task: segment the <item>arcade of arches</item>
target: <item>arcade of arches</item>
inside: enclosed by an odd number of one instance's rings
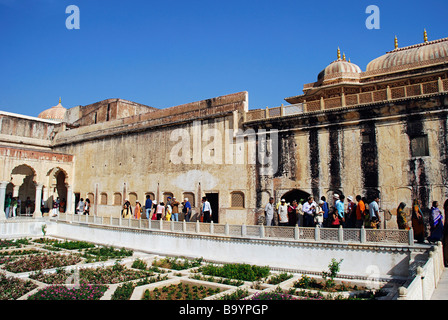
[[[70,180],[72,171],[72,157],[48,152],[35,151],[30,152],[8,148],[10,152],[13,151],[17,157],[11,157],[9,152],[9,157],[4,157],[0,155],[0,165],[3,165],[0,183],[0,219],[5,219],[5,203],[10,199],[17,199],[17,204],[16,215],[31,215],[34,217],[39,217],[53,207],[53,201],[59,200],[65,203],[65,210],[71,210],[73,207],[73,197],[67,196],[72,194],[72,184]],[[26,203],[30,203],[30,208],[27,208]]]

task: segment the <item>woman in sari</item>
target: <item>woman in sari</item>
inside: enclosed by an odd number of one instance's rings
[[[423,214],[420,208],[420,204],[421,204],[420,200],[416,199],[415,199],[413,204],[412,213],[412,226],[414,234],[414,238],[416,239],[418,243],[422,243],[424,242],[424,238],[425,232],[424,225]]]
[[[443,236],[443,216],[441,211],[438,207],[438,203],[437,201],[433,201],[431,210],[430,223],[430,231],[431,233],[429,237],[428,236],[428,241],[433,242],[441,241]]]
[[[125,203],[123,204],[122,213],[122,218],[130,218],[132,215],[132,210],[130,202],[129,203],[128,199],[125,199]]]
[[[408,226],[407,223],[406,214],[404,210],[404,209],[406,205],[404,202],[401,202],[398,207],[397,210],[397,220],[398,228],[402,230],[406,230],[410,228]]]
[[[134,212],[134,218],[136,219],[140,219],[141,215],[142,209],[140,202],[137,200],[136,199],[136,204]]]

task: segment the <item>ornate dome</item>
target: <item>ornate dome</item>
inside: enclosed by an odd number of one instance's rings
[[[404,70],[430,66],[448,61],[448,38],[440,39],[428,42],[425,34],[425,42],[418,44],[402,48],[398,48],[396,41],[395,50],[387,52],[387,53],[371,61],[367,66],[366,71],[366,75],[378,74],[394,72]]]
[[[65,117],[65,114],[67,109],[62,106],[61,103],[61,99],[59,99],[59,101],[58,105],[54,106],[49,109],[45,110],[38,115],[38,118],[50,120],[59,121],[63,121]]]
[[[352,79],[359,80],[361,72],[360,67],[355,64],[345,60],[345,54],[343,59],[340,58],[340,51],[338,47],[338,59],[332,62],[323,70],[318,74],[318,81],[322,80],[324,81],[336,79]]]

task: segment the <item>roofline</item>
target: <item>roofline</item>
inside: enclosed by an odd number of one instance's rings
[[[19,118],[36,121],[49,123],[52,124],[60,124],[61,122],[62,121],[57,121],[45,119],[40,118],[31,116],[14,113],[10,112],[2,111],[0,109],[0,115],[10,116],[14,117]]]

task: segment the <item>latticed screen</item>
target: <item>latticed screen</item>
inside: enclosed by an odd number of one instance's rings
[[[244,208],[244,194],[241,192],[232,192],[231,195],[231,207],[239,207]]]

